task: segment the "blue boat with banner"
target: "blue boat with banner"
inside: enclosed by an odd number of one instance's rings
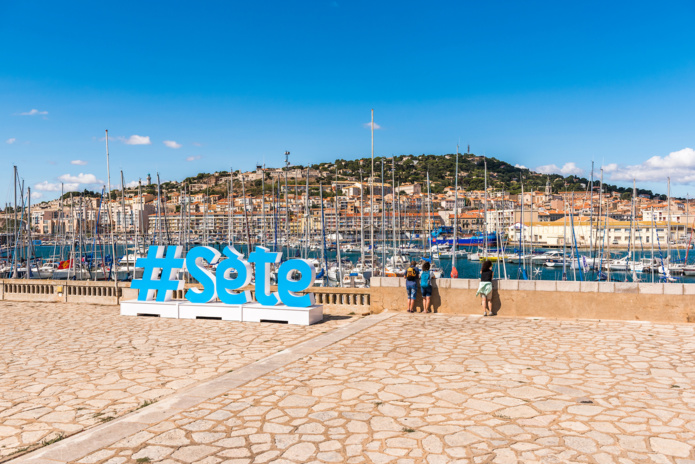
[[[459,229],[459,237],[457,240],[457,246],[482,246],[486,244],[490,246],[496,245],[498,241],[498,237],[495,231],[485,234],[481,231],[471,235],[463,235]],[[432,231],[430,239],[430,245],[445,245],[443,244],[453,245],[454,228],[450,226],[439,226],[436,230]]]

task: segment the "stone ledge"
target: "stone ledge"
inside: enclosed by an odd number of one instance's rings
[[[576,281],[557,281],[557,291],[564,292],[580,292],[580,282]]]
[[[660,283],[638,283],[639,294],[664,294],[664,284]]]
[[[611,282],[599,282],[598,289],[599,293],[614,293],[615,291],[615,283]]]
[[[382,277],[381,280],[381,286],[384,287],[402,287],[401,282],[402,278],[398,277]]]
[[[580,291],[584,293],[593,293],[598,292],[599,282],[580,282]]]
[[[450,288],[455,289],[470,289],[470,280],[468,279],[451,279],[450,286]]]
[[[501,280],[499,281],[498,282],[498,288],[499,290],[508,291],[514,291],[519,290],[519,281],[517,280]]]
[[[666,295],[683,295],[684,293],[684,289],[685,285],[684,284],[676,283],[666,283],[668,284],[664,284],[664,292],[662,292]]]
[[[537,291],[557,291],[557,282],[555,281],[549,281],[537,280],[539,281],[535,281],[535,287]]]
[[[621,282],[615,282],[614,285],[615,293],[639,293],[639,288],[637,283]]]

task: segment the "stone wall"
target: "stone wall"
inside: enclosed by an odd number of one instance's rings
[[[695,284],[684,284],[589,282],[574,282],[501,280],[493,283],[493,311],[502,316],[571,319],[601,319],[684,323],[695,322]],[[475,296],[479,281],[474,279],[439,279],[433,287],[432,304],[436,312],[460,314],[482,314],[481,298]],[[386,310],[406,311],[407,307],[405,285],[403,278],[382,278],[371,279],[372,300],[371,311],[377,313]],[[422,301],[419,291],[415,307],[422,310]]]
[[[532,281],[502,280],[493,282],[493,310],[501,316],[571,319],[603,319],[684,323],[695,322],[695,284],[676,284]],[[123,300],[137,299],[137,291],[130,288],[130,284],[119,282],[117,290],[113,282],[58,281],[42,280],[8,280],[0,280],[0,300],[14,301],[57,302],[114,305]],[[352,312],[357,314],[378,313],[386,310],[405,311],[407,307],[404,279],[399,278],[374,277],[371,282],[372,287],[368,289],[328,288],[312,288],[317,304],[323,304],[327,311]],[[479,281],[471,279],[439,279],[434,286],[432,305],[436,312],[460,314],[482,314],[480,298],[475,296]],[[416,306],[421,311],[422,301],[418,291]],[[185,290],[175,293],[175,299],[183,299]]]
[[[0,280],[0,300],[36,302],[56,302],[115,305],[122,301],[137,299],[137,290],[131,289],[129,282],[119,282],[117,289],[114,282],[37,280],[11,279]],[[356,314],[369,314],[371,305],[371,289],[333,288],[316,287],[309,290],[315,295],[315,303],[324,305],[325,309],[329,311],[352,312]],[[174,299],[184,299],[185,292],[190,288],[200,288],[200,285],[194,285],[186,284],[184,290],[174,292]],[[251,296],[255,299],[254,287],[247,287],[251,292]],[[271,286],[270,291],[277,291],[277,286]]]

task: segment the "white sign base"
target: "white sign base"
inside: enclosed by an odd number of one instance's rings
[[[248,322],[262,322],[266,321],[279,322],[285,322],[289,324],[306,325],[311,325],[323,321],[323,305],[314,305],[306,308],[300,307],[291,307],[283,305],[269,306],[264,306],[257,303],[250,303],[243,306],[243,321]]]
[[[176,301],[160,302],[131,300],[121,302],[120,314],[130,316],[157,316],[165,318],[179,318],[179,306],[180,302]]]
[[[242,311],[243,305],[228,305],[221,303],[217,303],[195,304],[186,302],[179,305],[179,318],[184,319],[209,318],[218,318],[227,321],[242,321]]]
[[[264,306],[257,303],[249,303],[242,305],[228,305],[218,302],[214,303],[196,304],[181,300],[164,302],[129,300],[120,303],[120,314],[127,316],[157,316],[165,318],[195,319],[200,318],[218,318],[228,321],[261,322],[282,322],[299,325],[311,325],[323,321],[323,306],[318,304],[306,308],[281,305],[271,306]]]

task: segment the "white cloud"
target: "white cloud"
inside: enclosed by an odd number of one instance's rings
[[[88,162],[87,161],[76,159],[78,160],[72,160],[71,163],[72,165],[76,165],[83,166],[88,164]]]
[[[74,183],[81,184],[96,184],[103,185],[104,181],[97,179],[94,174],[87,174],[81,173],[76,176],[68,174],[61,175],[58,179],[64,182]]]
[[[149,136],[132,135],[128,138],[123,140],[125,144],[132,145],[150,145],[151,141]]]
[[[46,181],[41,182],[41,183],[34,185],[34,189],[38,191],[49,192],[61,192],[61,183],[53,183]],[[62,186],[65,192],[78,190],[80,184],[75,182],[69,182],[67,183],[63,183]]]
[[[650,181],[665,182],[669,176],[673,183],[682,184],[686,184],[695,183],[695,151],[691,148],[684,148],[684,149],[670,153],[666,156],[653,156],[641,164],[621,166],[616,164],[608,165],[612,168],[608,172],[605,166],[604,171],[610,173],[611,180],[618,181],[632,181],[632,180],[648,182]]]
[[[187,160],[185,161],[190,162],[200,159],[202,157],[199,155],[195,156],[190,156],[185,159]]]
[[[366,128],[371,128],[372,124],[373,123],[369,122],[362,125]],[[382,129],[381,128],[381,126],[376,123],[374,123],[374,130]]]
[[[26,112],[19,113],[20,115],[25,116],[45,115],[49,114],[48,113],[47,111],[40,111],[36,109],[31,109],[30,111]]]
[[[613,163],[603,166],[603,169],[604,173],[610,173],[615,171],[619,168],[618,164],[614,163]]]
[[[529,169],[525,166],[520,164],[515,164],[515,167],[521,169]]]
[[[6,140],[7,145],[8,144],[12,144],[16,142],[16,138],[10,138]]]
[[[197,142],[193,142],[192,145],[199,147],[203,146],[202,145],[202,143]]]
[[[43,194],[40,192],[36,191],[32,191],[31,194],[31,198],[32,200],[37,199],[39,199],[43,197]]]
[[[61,188],[60,184],[54,183],[49,183],[48,181],[44,181],[42,182],[34,185],[34,189],[40,191],[56,192],[61,190]]]
[[[564,176],[575,175],[581,175],[585,172],[583,170],[575,165],[577,164],[573,162],[569,162],[560,167],[554,164],[544,165],[536,167],[535,171],[544,174],[560,174]]]
[[[165,140],[164,142],[163,140],[164,145],[170,148],[177,149],[181,147],[182,145],[174,141],[169,140]]]
[[[126,183],[125,187],[128,188],[133,188],[138,187],[139,183],[138,181],[132,181],[128,183]]]

